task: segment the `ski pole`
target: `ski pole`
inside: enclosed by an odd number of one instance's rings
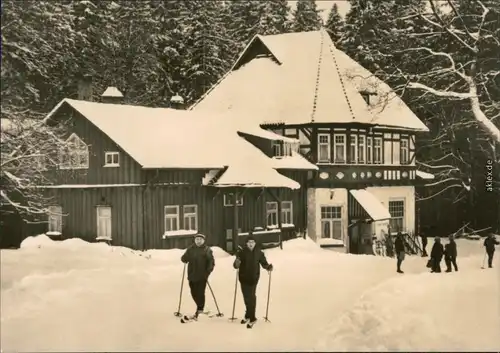
[[[270,320],[268,318],[269,305],[270,297],[271,281],[271,277],[272,273],[270,270],[269,274],[268,289],[267,301],[266,310],[266,317],[265,315],[264,319],[266,322],[270,322]]]
[[[234,292],[233,304],[232,311],[232,317],[228,320],[233,321],[237,319],[234,315],[235,311],[236,298],[237,290],[238,274],[239,270],[237,270],[236,273],[235,283]]]
[[[183,287],[185,276],[185,275],[187,264],[184,264],[183,272],[182,276],[181,285],[180,294],[179,298],[178,311],[173,314],[178,317],[182,316],[182,314],[180,312],[182,300]]]
[[[223,313],[220,312],[218,304],[216,298],[212,289],[208,281],[207,280],[207,284],[210,290],[216,306],[218,312],[219,313],[215,315],[218,317],[222,317],[224,316]]]

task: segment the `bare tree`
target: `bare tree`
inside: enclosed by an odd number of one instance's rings
[[[66,128],[62,125],[55,127],[49,126],[39,119],[23,118],[20,112],[15,113],[11,111],[9,115],[18,117],[14,119],[1,118],[1,134],[0,143],[1,153],[0,176],[1,183],[0,192],[1,212],[4,214],[10,212],[19,213],[24,220],[36,220],[48,213],[48,206],[51,200],[40,186],[53,184],[48,173],[54,170],[59,160],[59,152],[66,144],[61,138]]]

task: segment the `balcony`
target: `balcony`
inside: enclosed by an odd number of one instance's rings
[[[343,164],[341,165],[323,164],[318,164],[319,171],[309,172],[309,182],[311,187],[332,187],[341,184],[356,184],[379,185],[392,185],[396,184],[405,185],[411,185],[415,183],[416,175],[416,167],[409,165],[382,165],[378,164],[356,165]]]

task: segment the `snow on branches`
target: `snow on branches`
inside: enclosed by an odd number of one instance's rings
[[[64,126],[56,127],[51,127],[42,122],[42,120],[26,118],[19,115],[15,118],[1,118],[1,134],[0,143],[1,153],[0,176],[1,183],[0,192],[1,212],[15,212],[21,214],[24,219],[36,219],[47,213],[47,209],[50,199],[44,196],[39,186],[51,184],[46,173],[56,166],[60,149],[66,144],[61,138]]]

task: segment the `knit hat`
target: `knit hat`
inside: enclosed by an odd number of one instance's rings
[[[247,243],[252,240],[256,242],[256,241],[255,237],[251,234],[247,236],[246,239],[246,243]]]
[[[204,239],[206,239],[206,236],[200,233],[198,233],[193,237],[195,238],[200,237]]]

